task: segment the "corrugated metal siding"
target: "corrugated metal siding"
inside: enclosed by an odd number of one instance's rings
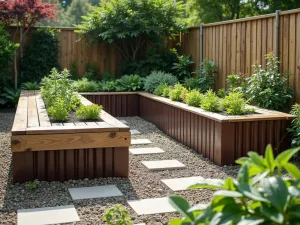
[[[85,149],[65,150],[45,151],[27,152],[13,153],[13,165],[14,169],[13,172],[14,182],[23,182],[36,179],[46,181],[64,181],[72,179],[81,179],[88,178],[90,179],[102,177],[128,177],[129,157],[128,148],[99,148],[95,149]]]

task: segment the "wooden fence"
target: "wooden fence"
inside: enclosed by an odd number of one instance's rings
[[[264,59],[264,55],[271,51],[276,51],[276,13],[271,14],[229,21],[207,24],[203,25],[202,34],[203,49],[200,48],[200,27],[190,28],[190,32],[181,36],[181,41],[182,49],[184,54],[190,54],[195,64],[193,69],[198,69],[200,64],[200,56],[202,51],[203,59],[214,60],[218,68],[218,72],[216,86],[217,89],[226,87],[226,79],[229,74],[242,74],[251,75],[252,71],[252,65],[257,61],[264,66],[266,63]],[[283,72],[289,72],[294,75],[289,77],[290,84],[298,94],[295,101],[300,102],[300,13],[300,9],[279,12],[278,35],[278,57],[281,62],[280,69]]]

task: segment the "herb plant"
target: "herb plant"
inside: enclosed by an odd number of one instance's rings
[[[76,91],[81,92],[95,92],[99,90],[99,86],[97,82],[95,81],[91,81],[93,80],[89,81],[87,78],[83,78],[80,80],[78,80],[73,83],[73,86]]]
[[[186,91],[186,88],[182,87],[184,86],[182,85],[179,83],[175,85],[174,88],[173,87],[169,93],[169,98],[173,101],[182,101],[182,93]]]
[[[128,214],[127,210],[126,209],[122,207],[123,206],[119,204],[111,208],[105,210],[105,213],[103,217],[104,222],[109,225],[132,225],[131,218]]]
[[[215,75],[217,71],[217,67],[213,61],[208,61],[210,60],[205,59],[202,64],[202,69],[199,73],[198,80],[199,78],[199,90],[203,93],[210,89],[214,89],[215,83]]]
[[[203,97],[203,93],[202,95],[200,92],[196,90],[193,90],[191,91],[187,94],[185,99],[185,103],[190,106],[200,107],[201,102]]]
[[[86,120],[95,120],[99,118],[99,115],[102,109],[102,106],[99,106],[95,104],[91,104],[93,105],[84,106],[82,105],[76,112],[76,114],[79,119]]]
[[[217,93],[217,96],[220,98],[225,98],[226,97],[226,93],[225,89],[221,88],[223,89],[219,89]]]
[[[291,126],[288,130],[292,137],[292,147],[296,147],[300,146],[300,105],[298,104],[296,104],[292,106],[292,109],[290,113],[296,117],[291,121]]]
[[[294,94],[291,88],[288,83],[288,73],[284,74],[278,72],[278,68],[279,62],[276,56],[273,55],[273,53],[268,53],[265,57],[267,62],[266,69],[263,69],[262,66],[257,63],[253,65],[254,74],[248,78],[248,83],[246,93],[249,98],[250,102],[260,107],[276,110],[282,110],[288,105]]]
[[[169,85],[165,83],[161,83],[154,91],[154,94],[159,96],[163,96],[164,93],[163,92],[165,89],[169,87]]]
[[[116,81],[110,80],[112,81],[103,81],[99,83],[99,89],[100,91],[109,92],[115,91],[117,90],[117,86]]]
[[[162,92],[162,96],[165,97],[169,97],[170,91],[171,91],[173,87],[171,86],[167,86],[163,88]]]
[[[21,89],[24,90],[39,90],[41,85],[39,83],[35,82],[26,82],[21,84]]]
[[[203,97],[201,102],[200,107],[201,108],[207,111],[216,112],[220,111],[221,109],[220,99],[218,97],[212,90],[208,90]]]
[[[150,75],[144,79],[144,87],[145,91],[153,93],[154,91],[160,84],[165,83],[171,86],[175,85],[178,81],[178,80],[176,77],[169,73],[167,73],[160,71],[152,71]]]
[[[239,171],[236,180],[230,177],[225,180],[217,179],[205,179],[199,180],[198,184],[191,186],[190,189],[218,189],[214,194],[210,203],[205,205],[199,204],[191,207],[189,203],[183,198],[172,194],[169,198],[170,203],[182,214],[183,219],[175,219],[170,222],[170,225],[204,225],[208,224],[249,225],[299,225],[300,217],[299,210],[300,212],[300,171],[297,166],[289,162],[292,156],[298,152],[300,148],[284,151],[275,158],[271,146],[267,146],[264,158],[255,152],[248,152],[249,157],[238,159],[236,162],[242,165]],[[287,171],[289,175],[286,179],[282,177],[283,170]]]
[[[178,56],[178,62],[174,63],[172,68],[173,72],[173,74],[177,76],[180,81],[184,80],[186,78],[191,76],[190,68],[190,65],[194,63],[190,58],[190,56],[180,55],[182,56]]]
[[[227,114],[232,115],[242,115],[247,113],[248,111],[246,107],[246,101],[243,97],[243,94],[240,92],[233,92],[235,91],[231,92],[222,100],[222,105],[224,109],[225,109]]]
[[[59,121],[66,121],[68,119],[69,111],[67,108],[67,106],[65,104],[65,100],[61,98],[57,98],[54,102],[47,110],[49,114],[54,120]]]
[[[195,90],[193,89],[198,90],[199,88],[199,83],[198,78],[191,77],[189,78],[185,78],[183,84],[184,87],[190,90]]]
[[[140,90],[143,86],[143,81],[141,77],[137,75],[126,75],[117,80],[117,83],[120,90],[125,91],[136,91]]]

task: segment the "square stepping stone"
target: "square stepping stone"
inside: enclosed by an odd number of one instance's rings
[[[53,224],[70,223],[80,221],[80,219],[74,206],[75,205],[68,205],[66,206],[50,207],[44,208],[26,209],[18,210],[17,213],[17,224],[20,225],[36,225]]]
[[[101,198],[110,197],[121,196],[123,195],[121,191],[114,185],[107,185],[103,186],[88,187],[78,188],[69,188],[69,191],[73,200],[89,199],[96,198]]]
[[[137,130],[130,130],[131,134],[133,135],[137,134],[141,134],[142,133]]]
[[[174,212],[176,211],[174,207],[170,204],[167,197],[162,198],[146,199],[128,201],[128,203],[138,215],[146,215],[163,213]]]
[[[148,154],[162,153],[165,151],[157,147],[153,147],[151,148],[130,148],[129,150],[133,155]]]
[[[186,166],[177,160],[159,160],[157,161],[142,161],[142,165],[143,164],[150,170],[164,170],[177,169],[181,169],[186,167]]]
[[[131,141],[131,145],[138,145],[149,144],[153,143],[149,140],[147,139],[132,139]]]
[[[121,120],[119,121],[125,124],[127,124],[127,121],[125,120]]]
[[[176,191],[186,190],[191,186],[196,184],[201,180],[204,178],[200,176],[195,176],[193,177],[176,178],[172,179],[163,179],[162,182],[166,184],[171,190]]]

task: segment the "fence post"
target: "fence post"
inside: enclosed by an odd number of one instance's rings
[[[199,51],[200,55],[199,56],[200,60],[199,69],[201,74],[202,67],[203,57],[203,23],[201,23],[200,26],[200,47],[199,45],[200,49],[199,48],[200,52]]]
[[[275,22],[275,55],[279,60],[279,37],[280,21],[280,10],[276,10],[275,15],[276,15]],[[280,69],[279,66],[281,65],[278,65],[278,70]]]

